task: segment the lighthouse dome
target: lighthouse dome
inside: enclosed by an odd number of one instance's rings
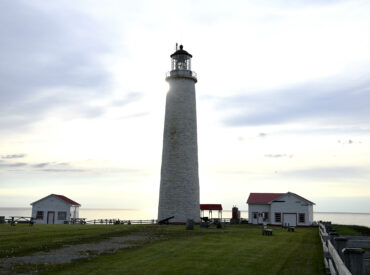
[[[173,57],[181,55],[186,55],[190,57],[191,59],[192,57],[192,55],[187,52],[188,51],[183,50],[183,45],[180,45],[179,49],[170,56],[171,58],[175,58]]]

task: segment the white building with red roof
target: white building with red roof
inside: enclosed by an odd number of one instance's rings
[[[32,216],[35,223],[42,224],[61,224],[68,223],[72,219],[79,218],[79,210],[80,204],[62,195],[52,194],[32,203]]]
[[[264,223],[272,225],[306,226],[310,226],[313,221],[313,207],[314,203],[292,192],[288,192],[286,193],[250,193],[249,197],[247,201],[248,207],[248,215],[249,223],[254,224],[260,224]]]

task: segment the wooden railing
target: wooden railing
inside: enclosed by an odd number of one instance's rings
[[[347,238],[340,237],[334,231],[327,232],[326,226],[322,223],[319,223],[319,233],[323,246],[324,257],[325,271],[328,274],[334,275],[338,274],[339,275],[361,275],[365,274],[365,270],[364,263],[362,256],[363,252],[361,248],[349,248],[341,245]],[[360,257],[356,259],[356,257]]]

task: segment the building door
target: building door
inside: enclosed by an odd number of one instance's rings
[[[252,224],[258,224],[258,212],[253,212],[252,215]]]
[[[284,213],[283,216],[283,223],[284,225],[295,226],[297,225],[297,214],[295,213]]]
[[[54,224],[54,216],[55,212],[51,211],[48,211],[47,220],[47,224]]]

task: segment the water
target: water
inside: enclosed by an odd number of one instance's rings
[[[370,227],[370,213],[353,213],[331,212],[314,212],[314,220],[317,221],[321,220],[324,221],[330,221],[333,223],[337,224],[354,225],[360,225]]]
[[[103,209],[81,208],[80,211],[80,217],[88,220],[99,219],[110,219],[133,220],[143,220],[156,219],[157,209]],[[314,212],[314,220],[317,221],[321,220],[324,221],[331,221],[332,223],[352,225],[360,225],[370,227],[370,213],[347,213],[325,212]],[[0,216],[4,216],[7,218],[10,216],[22,216],[31,217],[31,208],[0,208]],[[231,218],[231,210],[224,210],[222,216],[224,218]],[[247,219],[248,217],[248,211],[242,210],[241,213],[241,217]],[[213,217],[217,217],[217,212],[213,212]]]

